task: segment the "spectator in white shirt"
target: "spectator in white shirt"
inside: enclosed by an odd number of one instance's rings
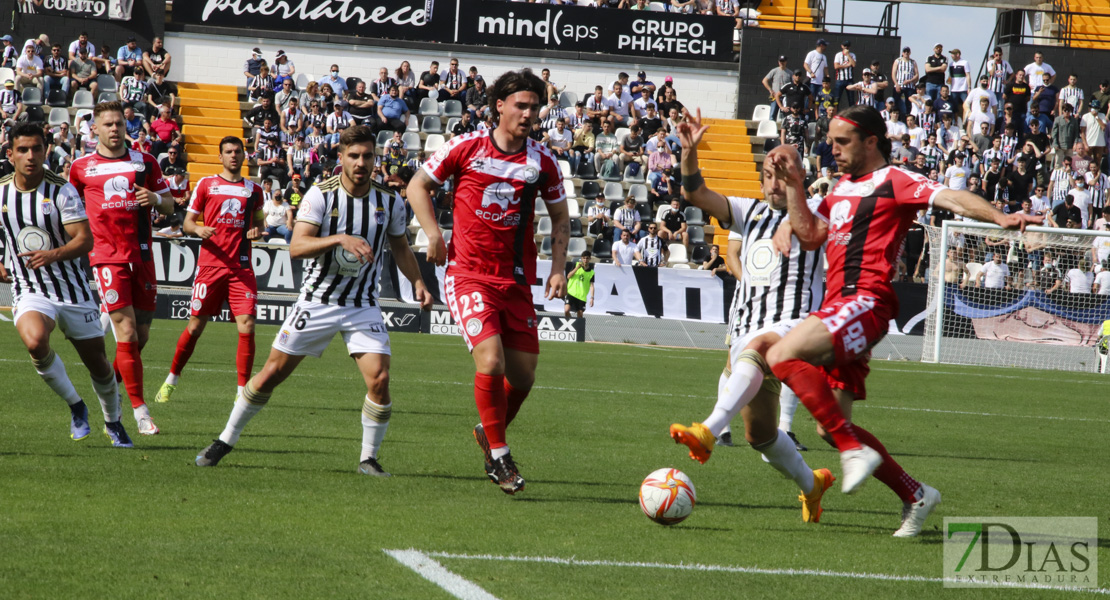
[[[892,145],[892,150],[899,150],[902,146],[902,136],[907,133],[907,128],[905,124],[900,121],[900,112],[896,107],[889,111],[890,119],[886,122],[887,136],[891,141]]]
[[[1069,285],[1069,292],[1073,294],[1090,294],[1092,291],[1092,284],[1090,279],[1088,279],[1088,274],[1074,266],[1069,269],[1065,275]]]
[[[1110,295],[1110,260],[1102,262],[1100,269],[1096,275],[1092,287],[1092,293],[1100,295]]]
[[[576,158],[571,150],[573,143],[573,134],[566,127],[566,119],[562,117],[557,119],[555,128],[550,130],[546,134],[546,143],[559,160],[566,160],[570,165],[572,174],[577,172],[577,162]]]
[[[810,79],[811,98],[816,98],[822,88],[823,81],[829,76],[829,71],[828,62],[824,52],[827,47],[827,41],[823,38],[818,40],[815,49],[809,52],[805,58],[804,65],[807,75]]]
[[[629,127],[636,117],[635,109],[631,102],[623,98],[626,94],[621,84],[618,82],[613,84],[613,92],[606,99],[606,105],[609,111],[609,120],[613,123],[615,128]]]
[[[628,229],[621,230],[619,240],[612,245],[612,253],[613,265],[620,266],[626,265],[631,266],[636,264],[635,253],[637,248],[636,244],[631,241],[632,237]]]
[[[1056,74],[1055,70],[1048,64],[1043,62],[1043,56],[1042,52],[1038,51],[1034,53],[1034,61],[1023,68],[1027,76],[1026,79],[1030,84],[1034,91],[1040,87],[1044,87],[1043,75],[1048,74],[1050,78],[1047,84],[1051,84],[1055,81]]]
[[[983,287],[989,289],[1003,289],[1009,286],[1010,273],[1008,267],[1003,261],[1003,252],[997,252],[993,254],[992,261],[984,265],[976,277],[976,286]]]
[[[953,164],[946,169],[944,176],[944,183],[950,189],[959,191],[967,188],[967,180],[969,173],[968,169],[963,166],[963,153],[957,152],[954,157],[956,159]]]
[[[35,53],[35,45],[32,43],[28,43],[16,63],[16,83],[17,87],[20,91],[27,86],[43,88],[44,65],[43,61]]]

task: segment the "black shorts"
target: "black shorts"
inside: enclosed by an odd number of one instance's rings
[[[576,298],[568,294],[566,298],[565,304],[570,307],[573,312],[584,311],[586,308],[587,304],[586,300]]]

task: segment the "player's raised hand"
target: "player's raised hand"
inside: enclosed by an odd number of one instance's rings
[[[566,294],[567,280],[563,270],[553,270],[546,282],[545,289],[545,297],[548,301],[557,298],[565,298]]]
[[[141,206],[148,207],[158,207],[161,203],[161,197],[148,189],[141,186],[135,185],[134,190],[136,200]]]
[[[997,224],[1007,229],[1018,229],[1023,232],[1028,225],[1042,225],[1044,221],[1044,216],[1036,215],[1028,215],[1020,213],[1012,213],[1003,215]]]
[[[781,180],[787,185],[801,185],[804,179],[804,171],[797,151],[791,145],[780,145],[767,154],[765,161],[769,161],[775,178]]]
[[[341,246],[348,252],[356,256],[360,262],[365,264],[373,259],[373,251],[369,243],[364,239],[346,235],[341,235],[340,240]]]
[[[433,297],[422,280],[413,284],[413,292],[414,298],[419,304],[422,310],[429,311],[434,301]]]
[[[246,236],[248,240],[256,240],[261,238],[262,233],[260,228],[256,226],[251,228],[246,232]]]
[[[196,236],[202,239],[208,239],[212,237],[216,232],[216,228],[209,226],[197,226],[194,231]]]
[[[12,280],[8,272],[2,263],[0,263],[0,283],[11,283]]]
[[[437,233],[434,238],[429,235],[429,243],[426,252],[426,259],[434,264],[438,266],[442,266],[446,264],[447,252],[446,245],[441,233]]]
[[[26,265],[32,269],[38,269],[46,266],[56,261],[53,250],[37,250],[39,251],[26,252],[18,254],[17,256],[24,259]]]
[[[676,126],[676,133],[683,149],[696,149],[703,137],[709,126],[702,123],[702,117],[699,107],[696,111],[696,117],[689,118]]]

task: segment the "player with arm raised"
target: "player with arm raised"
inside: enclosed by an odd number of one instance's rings
[[[129,396],[140,435],[153,435],[159,432],[151,417],[144,399],[141,351],[147,342],[156,304],[157,285],[152,252],[152,208],[165,215],[173,214],[174,202],[156,159],[149,154],[127,148],[125,142],[126,124],[120,102],[104,102],[94,106],[93,121],[98,138],[96,151],[73,161],[70,172],[70,181],[84,199],[93,239],[93,250],[89,255],[102,306],[110,317],[116,341],[115,369]]]
[[[718,388],[718,398],[712,413],[702,422],[687,426],[672,423],[669,433],[674,440],[687,446],[693,459],[704,463],[710,458],[716,439],[739,413],[744,420],[746,440],[767,462],[800,486],[803,522],[818,522],[822,511],[820,499],[835,479],[828,469],[811,470],[799,453],[795,440],[777,427],[777,401],[781,395],[794,395],[771,373],[764,357],[767,351],[819,304],[822,293],[822,248],[806,250],[791,236],[785,193],[785,183],[771,168],[770,159],[764,162],[762,187],[765,200],[724,196],[707,187],[698,167],[697,147],[709,126],[702,124],[699,109],[697,117],[679,125],[677,132],[682,148],[683,184],[687,200],[718,220],[722,226],[742,236],[739,281],[730,313],[728,360]],[[782,236],[790,247],[780,255],[774,251],[772,239]],[[768,156],[796,152],[792,145],[777,146]]]
[[[563,297],[566,289],[565,264],[570,227],[562,176],[554,155],[545,147],[528,137],[545,93],[545,83],[528,69],[503,73],[490,89],[489,98],[498,120],[495,128],[454,137],[432,156],[410,182],[407,194],[417,219],[429,239],[427,259],[438,265],[447,264],[445,281],[446,301],[475,362],[474,396],[481,422],[474,430],[474,437],[484,453],[486,475],[508,495],[523,490],[525,483],[515,465],[505,439],[505,428],[512,422],[533,385],[539,350],[537,326],[530,285],[536,278],[536,248],[532,238],[536,199],[545,201],[552,223],[551,271],[544,290],[548,299]],[[450,246],[446,246],[434,215],[430,193],[454,175],[455,180],[454,226]]]
[[[14,126],[10,134],[7,156],[16,171],[0,180],[0,227],[4,234],[3,260],[0,264],[0,282],[12,284],[14,325],[39,375],[69,406],[71,413],[71,439],[81,440],[89,436],[88,410],[68,376],[63,362],[50,345],[51,334],[57,326],[70,341],[88,370],[105,418],[105,434],[116,447],[132,447],[132,443],[121,423],[118,387],[111,365],[107,359],[95,301],[79,259],[92,248],[93,243],[84,206],[78,193],[64,178],[44,168],[47,144],[41,126],[25,123]]]
[[[251,241],[259,238],[265,218],[261,187],[239,174],[246,155],[241,138],[229,135],[219,142],[219,155],[223,169],[222,173],[202,178],[197,184],[187,210],[183,228],[185,233],[202,239],[190,306],[191,314],[185,329],[178,340],[169,375],[154,398],[158,402],[168,402],[177,387],[179,378],[211,316],[219,314],[226,301],[235,319],[238,331],[236,362],[239,392],[250,377],[255,355],[255,316],[257,305],[257,283],[253,269]],[[197,224],[198,217],[202,217],[203,226]]]
[[[852,401],[864,399],[870,349],[886,334],[890,319],[897,314],[898,300],[890,282],[895,272],[896,258],[909,227],[920,209],[934,207],[976,220],[993,222],[1007,228],[1022,228],[1028,223],[1039,223],[1042,218],[1018,213],[1006,215],[972,192],[954,190],[889,164],[890,146],[882,116],[872,107],[856,106],[843,111],[831,122],[829,134],[839,170],[846,174],[813,212],[806,204],[799,158],[788,153],[769,157],[776,177],[784,180],[792,230],[804,249],[815,249],[825,244],[828,264],[825,300],[820,307],[767,352],[767,360],[777,378],[794,390],[819,424],[819,433],[841,452],[843,492],[854,493],[872,473],[903,499],[903,519],[895,537],[916,537],[929,514],[940,501],[940,493],[909,476],[871,433],[850,422]]]
[[[337,333],[341,335],[368,388],[362,403],[363,441],[358,472],[367,475],[389,477],[376,458],[391,417],[392,403],[389,389],[390,341],[378,304],[377,291],[386,242],[402,274],[412,282],[414,298],[427,310],[432,300],[420,275],[416,259],[408,245],[405,202],[397,192],[373,182],[375,136],[368,126],[353,126],[344,130],[339,139],[341,175],[313,186],[301,201],[289,251],[292,259],[313,259],[305,271],[300,297],[282,325],[264,367],[244,387],[238,395],[223,433],[196,457],[197,466],[216,466],[234,447],[247,423],[266,405],[276,387],[292,373],[307,354],[319,358]]]

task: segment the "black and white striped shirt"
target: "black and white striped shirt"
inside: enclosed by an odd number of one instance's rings
[[[853,81],[853,74],[854,68],[850,66],[836,70],[836,80],[849,82]],[[849,53],[849,56],[845,56],[842,52],[836,54],[834,61],[834,68],[838,65],[845,65],[849,64],[849,57],[853,63],[856,57],[855,57],[854,53]]]
[[[732,223],[720,223],[743,237],[743,244],[740,259],[742,271],[730,311],[730,335],[734,339],[781,321],[802,318],[820,306],[824,292],[824,273],[823,248],[815,251],[803,251],[794,237],[789,258],[774,252],[772,238],[782,223],[788,219],[788,212],[775,210],[765,202],[749,198],[728,197]],[[811,209],[816,211],[817,201],[810,200]]]
[[[551,107],[547,114],[542,121],[541,124],[542,129],[546,131],[551,130],[556,128],[556,123],[559,118],[565,118],[566,116],[565,109],[559,106]]]
[[[1051,171],[1049,178],[1050,182],[1054,183],[1052,196],[1051,200],[1053,205],[1064,201],[1068,192],[1071,188],[1071,181],[1072,174],[1070,170],[1064,167],[1060,167]]]
[[[14,295],[17,299],[23,294],[39,294],[55,302],[68,303],[91,302],[93,298],[83,269],[78,259],[56,262],[38,269],[30,269],[17,254],[28,251],[60,248],[72,239],[65,229],[65,225],[87,220],[83,202],[75,188],[59,175],[47,170],[42,182],[34,191],[21,191],[16,188],[13,174],[0,179],[0,224],[3,230],[4,245],[3,262],[12,278]]]
[[[380,98],[383,98],[389,95],[389,88],[394,85],[396,85],[396,81],[391,77],[384,81],[380,79],[372,81],[369,85],[369,92]]]
[[[133,76],[123,78],[120,85],[120,97],[122,101],[132,103],[141,101],[146,93],[148,84],[145,80],[140,80]]]
[[[914,84],[908,82],[913,77],[916,70],[916,60],[900,58],[896,61],[897,65],[894,75],[896,88],[902,88],[913,87]]]
[[[666,259],[664,255],[666,244],[660,237],[650,235],[641,239],[637,244],[638,250],[641,256],[641,264],[652,267],[664,266],[666,263]]]
[[[1084,175],[1087,184],[1087,188],[1091,198],[1091,209],[1097,210],[1101,210],[1106,204],[1107,195],[1110,190],[1110,177],[1101,172],[1098,176],[1093,176],[1090,172]]]
[[[366,196],[358,198],[349,195],[341,184],[341,177],[334,177],[321,184],[315,185],[305,194],[298,208],[297,220],[319,226],[318,237],[343,234],[361,237],[369,243],[372,249],[373,260],[362,265],[340,246],[312,260],[305,272],[299,300],[342,306],[376,306],[378,281],[384,264],[383,255],[388,236],[401,236],[407,233],[405,204],[398,193],[374,183]]]

